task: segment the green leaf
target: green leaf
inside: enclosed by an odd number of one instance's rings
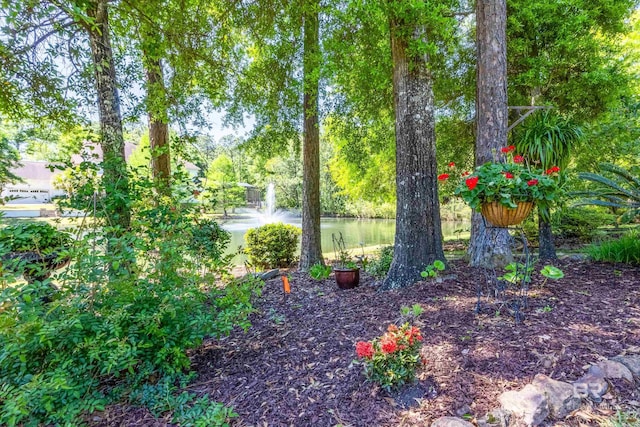
[[[562,270],[554,266],[550,265],[546,265],[540,272],[543,276],[555,280],[560,279],[564,277],[564,274]]]

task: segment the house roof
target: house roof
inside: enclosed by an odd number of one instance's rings
[[[53,170],[49,169],[49,162],[43,161],[22,161],[21,166],[14,169],[12,169],[12,173],[23,179],[42,181],[50,181],[54,175],[61,171],[54,169]]]
[[[54,169],[48,169],[52,164],[46,161],[22,161],[19,167],[12,169],[12,173],[25,180],[44,182],[49,182],[56,174],[60,173],[60,170]],[[102,149],[99,144],[91,143],[86,143],[81,154],[75,154],[71,156],[71,160],[72,164],[77,165],[85,161],[89,161],[93,163],[98,163],[102,161]],[[125,142],[125,158],[127,161],[137,146],[129,142]],[[191,162],[183,161],[182,163],[185,168],[190,171],[198,171],[199,167]]]

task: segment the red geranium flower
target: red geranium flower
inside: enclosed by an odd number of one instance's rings
[[[538,180],[536,179],[532,179],[527,182],[528,186],[534,186],[538,184]]]
[[[546,175],[550,175],[554,173],[556,173],[560,171],[560,168],[558,166],[554,166],[551,168],[546,170],[545,173]]]
[[[356,343],[356,352],[358,357],[365,358],[371,358],[373,355],[374,351],[373,346],[371,342],[359,341],[361,342]]]
[[[522,163],[524,161],[524,157],[521,155],[516,155],[515,157],[514,155],[513,161],[516,163]]]
[[[462,177],[464,177],[470,175],[470,172],[468,171],[466,171],[462,173]]]
[[[449,178],[449,174],[443,173],[438,176],[438,180],[440,181],[444,181],[448,179]]]
[[[384,353],[393,353],[397,348],[397,343],[395,339],[391,337],[385,335],[381,340],[381,348]]]
[[[504,174],[507,179],[513,179],[514,177],[514,175],[513,174],[509,172],[505,172]]]
[[[469,190],[473,190],[477,185],[479,178],[480,177],[471,177],[467,179],[466,178],[465,183],[469,189]]]
[[[447,165],[451,168],[455,167],[455,163],[453,162],[451,162]]]
[[[510,146],[501,148],[501,152],[506,154],[507,153],[511,152],[515,150],[515,146],[511,145]]]

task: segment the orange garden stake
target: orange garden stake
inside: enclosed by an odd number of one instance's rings
[[[285,294],[289,294],[290,292],[290,285],[287,276],[282,276],[283,288]]]

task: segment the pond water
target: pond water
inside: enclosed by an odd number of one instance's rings
[[[332,238],[332,234],[342,233],[347,249],[358,249],[351,252],[357,254],[360,247],[364,246],[366,252],[372,252],[371,247],[382,245],[392,245],[394,240],[395,224],[395,219],[365,219],[343,218],[321,218],[321,230],[322,250],[325,258],[335,258]],[[271,222],[281,222],[301,227],[301,218],[293,216],[276,213],[274,217],[266,219],[259,214],[251,215],[244,215],[240,218],[220,221],[221,226],[231,233],[231,240],[226,253],[236,253],[239,246],[245,246],[244,235],[247,230]],[[457,237],[455,231],[460,230],[467,231],[469,227],[469,222],[443,222],[442,227],[445,240]],[[241,265],[246,258],[240,255],[236,255],[233,260],[234,264]]]

